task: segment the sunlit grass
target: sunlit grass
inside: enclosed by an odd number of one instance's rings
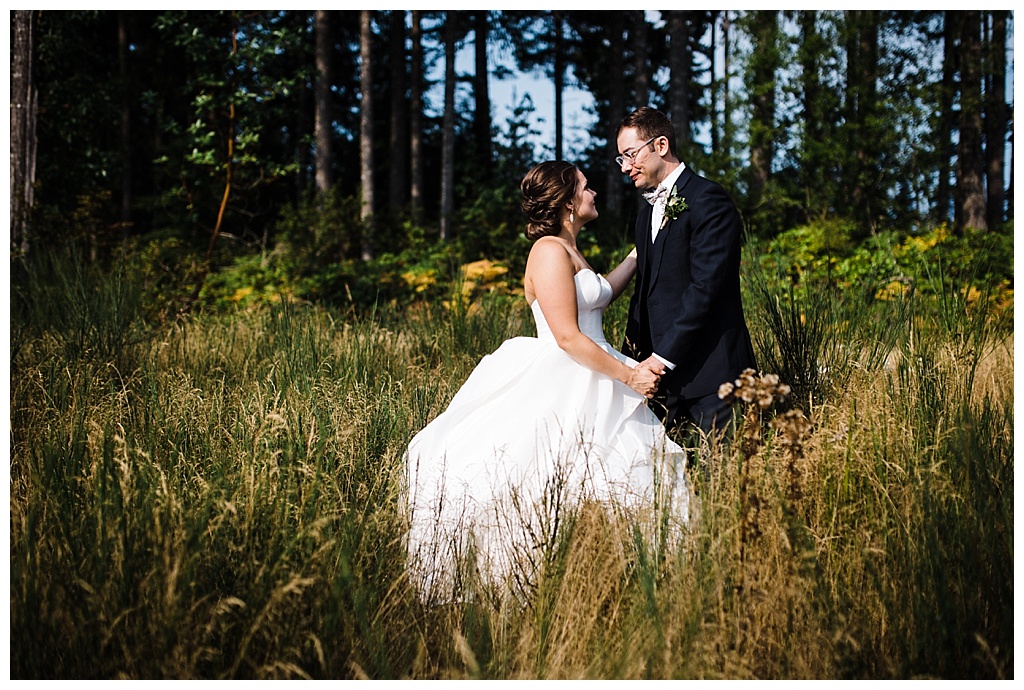
[[[122,295],[92,304],[88,323],[57,317],[64,292],[23,283],[23,292],[49,301],[15,300],[11,328],[19,335],[11,356],[11,673],[14,678],[906,678],[1013,677],[1013,335],[965,303],[890,315],[887,357],[851,357],[840,382],[817,395],[794,395],[811,426],[802,435],[784,425],[786,402],[765,407],[750,442],[715,449],[693,479],[697,492],[694,517],[682,539],[659,551],[641,537],[641,518],[589,503],[565,505],[561,530],[535,580],[512,597],[468,573],[461,600],[427,607],[420,602],[405,558],[402,454],[411,436],[444,408],[480,357],[509,337],[533,331],[523,302],[495,296],[469,307],[458,302],[360,318],[286,303],[221,316],[197,316],[150,328],[136,321],[120,277],[64,274],[76,294]],[[822,337],[823,346],[870,348],[863,330],[848,338]],[[622,311],[611,311],[607,331],[615,343]]]

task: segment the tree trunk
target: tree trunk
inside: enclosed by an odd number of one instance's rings
[[[1004,179],[1005,152],[1007,121],[1005,92],[1006,72],[1006,22],[1009,12],[1005,10],[996,10],[988,13],[991,18],[991,31],[986,48],[988,59],[986,101],[984,121],[985,125],[986,152],[988,227],[994,230],[1004,222],[1003,208],[1005,199]]]
[[[565,63],[563,39],[564,33],[564,16],[561,10],[554,10],[552,29],[553,33],[554,91],[554,113],[555,143],[554,156],[556,160],[563,160],[563,95],[565,83]]]
[[[721,149],[726,155],[727,160],[732,158],[731,154],[733,143],[733,128],[731,120],[730,83],[731,47],[731,10],[725,10],[723,21],[723,73],[722,100],[722,140]]]
[[[371,24],[372,10],[360,10],[360,82],[361,96],[360,119],[360,149],[362,198],[361,202],[362,240],[362,260],[370,260],[373,256],[371,241],[374,206],[374,191],[373,175],[374,169],[373,146],[373,103],[372,42],[373,38]]]
[[[858,149],[858,169],[862,176],[861,183],[858,188],[862,196],[858,201],[858,208],[864,209],[864,217],[873,229],[875,224],[874,216],[876,205],[875,184],[870,181],[878,178],[878,162],[881,157],[878,147],[879,138],[876,113],[879,101],[877,86],[878,82],[879,50],[880,12],[876,10],[867,12],[861,35],[861,71],[863,76],[862,85],[864,97],[860,105],[862,133],[861,144]]]
[[[455,46],[456,40],[455,17],[452,11],[446,12],[443,30],[443,37],[445,60],[445,79],[443,119],[440,230],[440,237],[442,241],[452,240],[452,218],[454,210],[454,150],[455,128]]]
[[[211,268],[214,250],[220,234],[233,189],[236,164],[235,153],[237,133],[237,116],[235,102],[236,86],[232,70],[229,86],[232,97],[227,113],[228,117],[226,129],[225,181],[224,188],[215,223],[208,246],[202,280],[198,281],[196,288],[191,297],[190,303],[194,303],[198,297],[203,283]],[[231,18],[231,59],[229,64],[233,64],[238,52],[238,15],[232,11]]]
[[[648,106],[650,99],[650,83],[649,44],[649,29],[644,10],[633,10],[632,15],[630,42],[633,52],[633,64],[636,107]]]
[[[839,100],[822,87],[822,64],[829,46],[818,25],[818,12],[814,10],[799,10],[796,17],[800,33],[800,42],[797,52],[797,58],[800,69],[801,114],[800,118],[803,127],[802,140],[799,152],[798,175],[799,183],[806,200],[804,207],[808,220],[817,215],[827,214],[836,193],[835,176],[832,172],[830,154],[826,153],[828,139],[836,127],[833,104]]]
[[[127,12],[121,9],[118,13],[118,50],[119,76],[121,87],[120,155],[121,159],[121,207],[120,220],[122,241],[126,238],[132,222],[132,148],[131,143],[133,94],[130,89],[128,19]]]
[[[622,216],[623,208],[624,186],[623,178],[620,168],[613,162],[618,153],[616,137],[616,131],[618,124],[627,113],[625,95],[625,80],[621,79],[610,79],[609,102],[610,119],[606,147],[606,155],[607,161],[605,185],[605,204],[610,215],[617,218]],[[610,39],[610,74],[624,74],[624,61],[623,56],[625,48],[623,24],[611,24]]]
[[[718,116],[717,99],[719,87],[717,76],[716,65],[718,50],[717,51],[718,19],[719,11],[715,10],[711,12],[710,25],[710,52],[709,88],[710,100],[708,117],[710,126],[711,144],[711,150],[715,152],[719,151],[719,141],[720,135],[718,123]]]
[[[777,11],[755,11],[751,37],[753,44],[749,90],[751,95],[752,111],[750,129],[750,201],[757,205],[770,177],[774,148],[776,106],[775,91],[778,63],[777,55],[778,25]]]
[[[391,10],[390,43],[391,92],[390,107],[389,204],[390,215],[394,218],[402,211],[406,204],[408,192],[408,138],[406,130],[406,70],[405,47],[405,10]]]
[[[681,160],[687,160],[691,138],[690,129],[689,108],[692,58],[689,42],[690,20],[690,12],[678,10],[669,11],[668,25],[670,44],[669,64],[670,68],[670,117],[676,133],[676,149]]]
[[[13,10],[13,21],[11,53],[11,127],[10,154],[11,178],[10,182],[11,242],[11,255],[25,255],[29,250],[31,232],[29,218],[33,203],[33,195],[35,160],[35,91],[32,79],[33,27],[33,10]]]
[[[481,182],[486,184],[492,171],[491,148],[491,124],[487,48],[489,29],[489,12],[481,9],[475,16],[475,63],[474,86],[475,107],[474,134],[477,156],[477,174]]]
[[[315,94],[316,105],[315,110],[314,137],[316,150],[315,163],[315,184],[318,195],[323,195],[329,190],[333,182],[332,178],[331,95],[331,57],[333,41],[329,11],[318,9],[315,13],[315,61],[316,65]]]
[[[424,190],[423,118],[423,54],[421,21],[422,17],[422,10],[413,10],[411,31],[412,47],[410,78],[410,170],[411,174],[410,197],[411,212],[414,222],[422,222]]]
[[[1014,155],[1013,134],[1011,129],[1009,138],[1010,150],[1010,159],[1008,165],[1010,172],[1009,182],[1007,186],[1006,197],[1006,217],[1011,220],[1014,218],[1014,178],[1015,174]]]
[[[960,15],[961,24],[960,41],[961,105],[959,131],[956,198],[957,208],[955,225],[958,233],[967,228],[987,229],[986,198],[984,188],[984,160],[982,152],[981,64],[982,56],[980,37],[981,16],[979,11],[962,11]]]
[[[878,159],[874,149],[877,144],[872,129],[874,125],[873,111],[877,100],[877,50],[878,23],[874,10],[848,11],[849,20],[847,49],[848,63],[847,86],[847,123],[849,172],[845,175],[849,187],[848,196],[848,211],[861,222],[871,226],[874,220],[872,191],[868,186]]]
[[[806,48],[799,53],[801,71],[804,135],[809,142],[819,142],[822,125],[819,115],[819,95],[821,86],[818,65],[818,53],[813,48],[820,45],[816,23],[818,13],[814,10],[803,10],[798,12],[798,21],[801,32],[801,47]],[[818,171],[811,169],[806,171],[812,180],[817,176]]]
[[[947,10],[943,14],[943,70],[942,83],[939,95],[939,111],[936,137],[938,156],[938,181],[936,195],[935,217],[938,222],[947,222],[950,217],[951,195],[950,179],[952,170],[951,163],[953,154],[952,135],[955,125],[955,116],[953,105],[956,87],[955,76],[957,69],[957,24],[954,18],[959,12]]]

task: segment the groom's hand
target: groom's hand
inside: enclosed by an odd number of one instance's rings
[[[658,376],[659,378],[665,374],[666,370],[666,365],[659,359],[653,355],[638,364],[638,368],[645,368]]]
[[[638,393],[649,399],[653,398],[659,383],[660,377],[649,369],[638,365],[630,371],[627,385]]]

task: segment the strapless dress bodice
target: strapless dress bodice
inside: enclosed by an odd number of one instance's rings
[[[610,304],[613,294],[612,287],[604,277],[589,268],[585,268],[576,273],[574,277],[577,298],[578,322],[580,331],[599,344],[605,344],[602,317],[604,309]],[[540,306],[539,301],[535,300],[531,306],[537,329],[537,336],[540,340],[554,342],[554,337]]]

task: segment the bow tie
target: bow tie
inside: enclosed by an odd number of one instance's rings
[[[668,189],[661,187],[659,187],[652,191],[642,193],[643,197],[653,206],[659,201],[668,195]]]

